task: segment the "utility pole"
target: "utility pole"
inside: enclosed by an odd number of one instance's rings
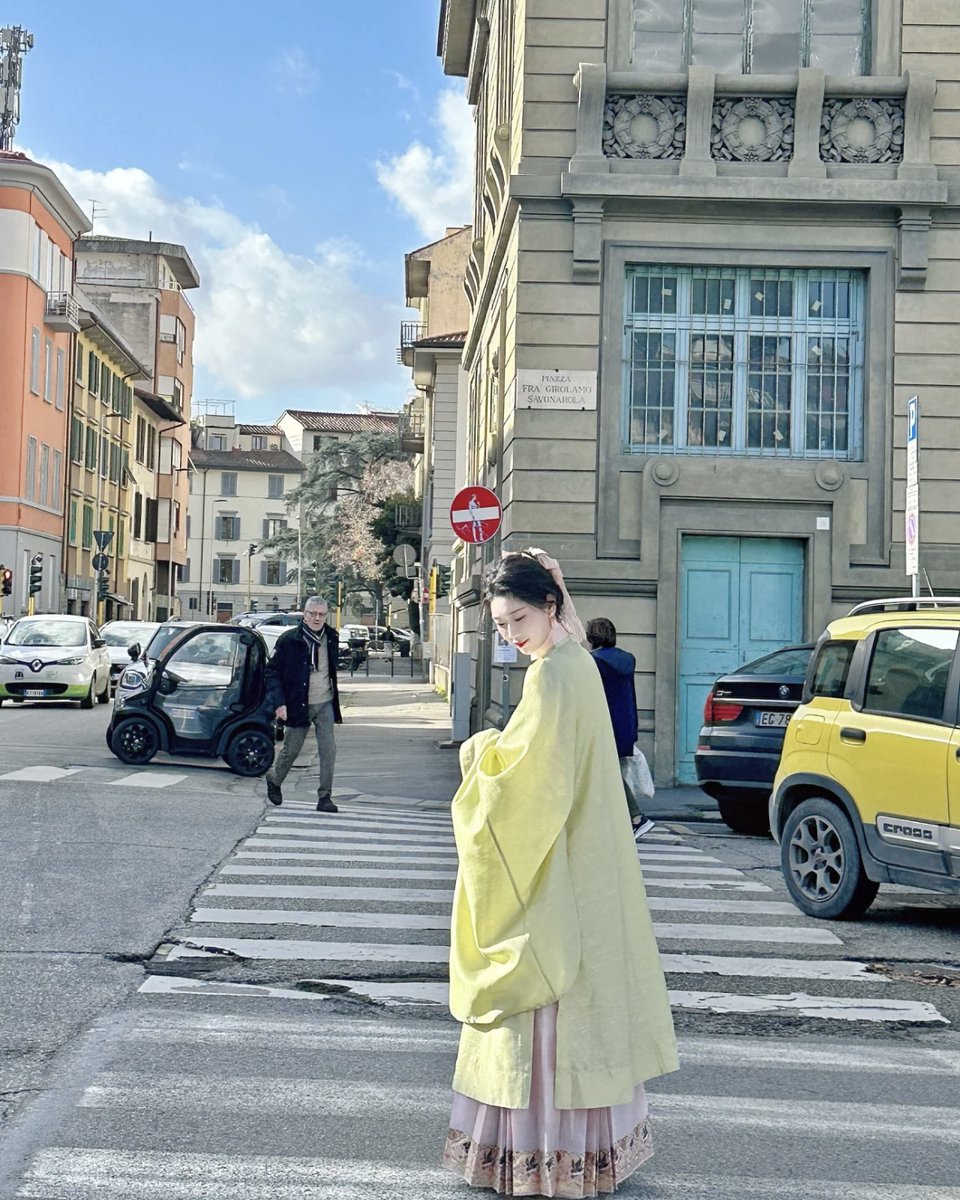
[[[0,150],[8,151],[12,149],[15,130],[20,120],[20,92],[22,84],[22,58],[34,45],[34,36],[19,26],[0,28]]]

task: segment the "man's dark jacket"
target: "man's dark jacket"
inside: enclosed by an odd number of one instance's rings
[[[308,705],[309,685],[312,668],[309,647],[303,636],[302,623],[282,635],[277,641],[274,653],[268,662],[266,670],[267,699],[269,707],[274,711],[283,704],[287,707],[286,724],[295,727],[305,727],[309,725]],[[337,630],[326,624],[322,630],[328,656],[330,681],[333,693],[333,708],[335,723],[342,723],[337,675],[337,667],[339,640]]]
[[[621,758],[632,755],[638,728],[638,716],[634,683],[635,659],[633,655],[616,647],[604,647],[592,651],[592,655],[598,666],[611,716],[618,754]]]

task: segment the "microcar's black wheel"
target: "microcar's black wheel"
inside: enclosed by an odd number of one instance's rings
[[[234,736],[228,746],[224,758],[231,770],[240,776],[249,777],[261,776],[269,769],[273,762],[274,754],[274,746],[272,741],[263,731],[254,729],[242,731]]]
[[[827,797],[812,797],[802,802],[787,816],[781,839],[781,860],[783,875],[792,900],[804,912],[815,917],[827,919],[856,919],[864,914],[877,895],[879,884],[867,878],[853,825],[845,813]]]
[[[760,801],[755,793],[748,797],[737,797],[726,794],[718,795],[716,801],[721,818],[730,829],[738,833],[752,835],[769,835],[770,831],[767,801],[765,797]]]
[[[142,718],[132,717],[121,721],[114,728],[109,744],[112,751],[123,763],[130,765],[144,765],[154,757],[160,746],[159,734],[155,726],[150,722]]]

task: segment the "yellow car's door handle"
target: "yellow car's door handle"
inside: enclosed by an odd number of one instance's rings
[[[849,727],[845,727],[840,729],[840,737],[842,741],[863,743],[867,740],[867,735],[865,731],[861,729]]]

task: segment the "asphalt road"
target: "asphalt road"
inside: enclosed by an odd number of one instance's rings
[[[112,758],[101,739],[108,712],[4,706],[0,713],[0,1093],[0,1200],[137,1200],[430,1199],[465,1194],[439,1170],[457,1029],[444,1010],[446,926],[454,865],[445,805],[456,773],[455,756],[439,749],[443,711],[421,685],[352,683],[347,723],[340,734],[337,817],[314,814],[309,764],[290,777],[282,809],[264,808],[261,785],[238,779],[219,766],[159,762],[133,772]],[[816,923],[789,905],[771,841],[730,835],[696,793],[658,798],[670,817],[642,844],[641,858],[681,1041],[681,1071],[650,1085],[656,1157],[618,1193],[635,1197],[781,1200],[960,1200],[960,900],[886,887],[863,922]],[[23,768],[46,779],[9,778]]]

